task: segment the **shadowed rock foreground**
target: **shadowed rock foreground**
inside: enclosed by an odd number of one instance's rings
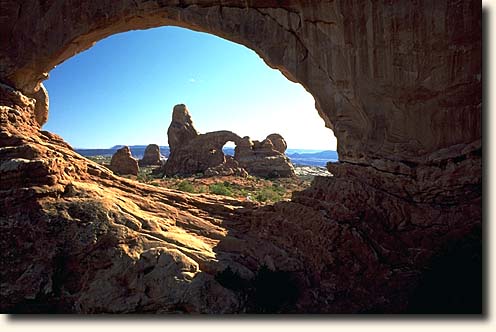
[[[481,23],[480,2],[435,1],[430,3],[347,1],[322,2],[298,1],[184,1],[179,5],[155,1],[27,1],[2,1],[1,37],[0,66],[0,245],[0,308],[2,312],[153,313],[179,312],[198,313],[283,312],[316,313],[481,312],[481,101]],[[280,69],[289,79],[302,83],[315,98],[317,110],[338,138],[340,162],[327,165],[333,177],[317,177],[310,189],[294,194],[292,201],[263,206],[212,195],[192,195],[126,180],[77,154],[59,136],[40,130],[48,115],[48,96],[40,83],[52,67],[105,36],[119,32],[170,24],[210,32],[245,45],[257,51],[270,66]]]

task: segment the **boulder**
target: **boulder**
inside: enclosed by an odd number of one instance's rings
[[[274,134],[278,136],[268,135],[266,139],[261,142],[257,141],[251,141],[248,137],[244,137],[242,141],[236,146],[234,157],[242,168],[246,169],[249,174],[261,177],[269,178],[292,177],[296,176],[294,168],[290,160],[281,150],[285,151],[285,142],[281,135]],[[269,136],[272,136],[276,142],[277,148],[274,145]]]
[[[283,137],[279,134],[276,133],[268,135],[266,139],[271,141],[273,145],[275,150],[283,154],[284,154],[287,148],[287,144]]]
[[[139,170],[138,161],[132,157],[131,152],[128,146],[124,146],[115,152],[111,159],[110,165],[110,169],[117,174],[122,175],[137,175]]]
[[[149,144],[146,148],[144,152],[143,158],[139,160],[139,166],[158,166],[162,165],[160,149],[158,145],[156,144]]]
[[[204,172],[204,176],[208,177],[221,176],[232,176],[247,177],[248,175],[247,171],[241,167],[237,161],[231,156],[225,155],[225,161],[221,164],[216,166],[210,167]]]
[[[49,102],[49,98],[48,93],[46,89],[42,83],[41,83],[39,87],[39,89],[32,97],[36,100],[35,109],[34,111],[36,120],[39,125],[42,126],[47,122],[48,118]]]

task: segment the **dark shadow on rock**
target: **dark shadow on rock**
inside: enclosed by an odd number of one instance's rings
[[[483,262],[482,239],[482,227],[475,227],[471,234],[460,240],[447,244],[444,250],[433,257],[430,264],[424,271],[419,284],[412,296],[409,308],[405,313],[424,314],[483,314]]]

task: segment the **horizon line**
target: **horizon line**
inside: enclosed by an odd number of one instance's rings
[[[74,150],[110,150],[114,148],[116,146],[125,146],[132,147],[141,146],[145,147],[149,145],[150,144],[136,144],[130,145],[122,144],[118,144],[111,147],[73,147]],[[299,148],[287,147],[287,151],[288,149],[295,150],[304,150],[325,151],[332,151],[336,152],[338,151],[330,148]],[[167,145],[160,145],[156,144],[160,147],[165,147],[169,148],[169,146]],[[235,148],[231,146],[227,147],[233,148]]]

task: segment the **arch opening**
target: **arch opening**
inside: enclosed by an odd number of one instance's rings
[[[186,153],[199,156],[197,145],[207,144],[204,151],[208,155],[208,143],[221,153],[223,165],[230,158],[223,155],[220,143],[236,142],[236,150],[241,137],[230,139],[238,133],[250,136],[260,147],[242,157],[234,157],[227,169],[207,170],[215,165],[197,167],[198,169],[185,171],[185,165],[192,162],[191,157],[166,175],[172,176],[180,174],[187,175],[203,173],[212,175],[228,173],[243,175],[245,167],[254,174],[265,177],[285,177],[293,175],[293,170],[281,170],[281,164],[269,165],[280,169],[259,170],[250,160],[264,151],[260,146],[275,132],[284,136],[272,138],[274,144],[285,145],[281,153],[298,156],[298,166],[308,166],[302,175],[308,175],[308,167],[321,168],[317,173],[310,171],[310,174],[327,174],[324,168],[328,160],[315,158],[312,153],[335,149],[332,143],[324,143],[332,140],[332,132],[323,126],[319,117],[315,114],[313,98],[299,85],[288,81],[276,71],[269,68],[251,50],[216,37],[176,27],[163,27],[144,31],[128,32],[102,41],[89,50],[56,68],[45,85],[52,94],[51,116],[44,128],[66,137],[78,152],[105,165],[110,165],[109,157],[121,146],[128,145],[134,157],[141,158],[147,144],[157,144],[164,150],[163,155],[170,157],[166,146],[171,144],[171,134],[168,138],[165,130],[170,117],[170,104],[178,100],[186,100],[187,104],[197,108],[194,113],[195,123],[205,135]],[[150,182],[150,169],[137,178]],[[157,47],[157,39],[172,46]],[[228,129],[234,132],[218,132],[222,129]],[[178,142],[184,146],[184,140],[179,138]],[[234,165],[241,161],[245,166]],[[75,81],[69,77],[79,77]],[[337,155],[334,150],[329,155]]]
[[[103,40],[90,49],[54,69],[46,85],[52,95],[51,116],[44,128],[66,137],[78,152],[122,175],[128,173],[141,182],[177,187],[176,183],[158,180],[163,176],[240,176],[246,178],[249,174],[265,178],[303,177],[294,184],[285,180],[287,194],[278,186],[274,187],[279,191],[272,195],[272,181],[266,183],[271,189],[265,190],[267,198],[240,190],[229,190],[224,192],[236,194],[236,198],[259,197],[259,201],[272,201],[290,197],[293,191],[307,188],[315,175],[330,175],[325,169],[326,162],[338,160],[334,145],[325,145],[324,140],[332,140],[332,132],[323,126],[320,118],[314,112],[314,100],[300,85],[288,81],[276,71],[267,67],[251,50],[217,37],[177,27],[163,27],[134,32],[128,32]],[[166,130],[170,116],[170,103],[180,99],[198,108],[194,113],[195,123],[203,133],[177,164],[168,168],[165,159],[161,172],[156,165],[145,165],[142,160],[147,144],[156,144],[163,156],[170,157],[171,136],[167,137]],[[111,156],[124,145],[130,146],[128,156],[138,161],[129,160],[132,166],[122,168],[112,165]],[[321,153],[326,150],[336,157],[328,160],[312,156],[317,152]],[[222,146],[231,141],[233,157],[222,153]],[[240,153],[242,137],[235,134],[247,135],[248,147]],[[273,145],[267,148],[266,144],[284,145],[279,155]],[[294,171],[290,158],[294,155],[299,161]],[[173,47],[157,47],[157,40]],[[254,159],[263,164],[271,158],[271,164],[258,166]],[[219,179],[223,184],[239,180]],[[199,152],[198,145],[204,145],[204,152]],[[179,145],[185,145],[184,139],[179,138]],[[196,193],[213,190],[195,189]],[[140,66],[137,59],[147,63]],[[223,132],[219,129],[227,129],[235,131]],[[251,187],[247,179],[244,187]],[[185,190],[193,192],[187,185]]]
[[[134,141],[125,136],[124,131],[132,135],[132,127],[122,127],[120,142],[111,142],[106,132],[111,129],[111,125],[126,126],[125,119],[134,116],[129,108],[134,108],[136,127],[146,128],[165,121],[163,114],[170,112],[175,104],[184,103],[193,110],[197,125],[202,133],[226,128],[243,136],[248,135],[256,139],[266,136],[274,131],[281,133],[289,142],[289,147],[294,149],[335,150],[336,142],[330,130],[326,129],[321,119],[315,114],[313,97],[298,84],[288,82],[276,71],[270,69],[250,50],[242,46],[211,35],[175,27],[164,27],[116,35],[98,43],[88,51],[71,59],[53,70],[50,79],[45,82],[51,94],[51,112],[59,112],[50,118],[44,129],[55,130],[77,148],[99,148],[122,144],[147,144],[146,140]],[[96,126],[95,131],[103,134],[103,144],[96,146],[90,131]],[[86,141],[76,139],[75,122],[79,130],[87,130]],[[161,142],[166,139],[155,126],[155,137],[147,139]],[[298,139],[292,133],[298,132],[298,126],[302,127],[302,133]],[[111,109],[122,109],[122,115],[112,114]],[[159,43],[171,46],[158,48]],[[133,52],[133,47],[141,50]],[[133,65],[133,56],[137,63]],[[147,64],[139,65],[144,60]],[[244,129],[251,127],[251,132]],[[126,53],[125,57],[118,53]]]
[[[334,129],[328,113],[322,110],[329,103],[309,90],[310,81],[305,73],[314,65],[302,41],[295,37],[291,30],[300,27],[302,18],[295,14],[294,4],[280,5],[278,9],[262,5],[260,9],[254,10],[248,7],[235,5],[219,5],[214,3],[203,6],[195,4],[184,6],[168,5],[146,6],[140,3],[134,3],[139,8],[128,8],[128,3],[118,8],[105,1],[97,8],[83,6],[80,10],[87,14],[82,16],[80,12],[74,13],[68,3],[62,5],[56,10],[64,12],[64,21],[77,21],[89,17],[99,17],[88,22],[84,29],[76,29],[72,26],[64,28],[64,38],[55,43],[48,42],[27,55],[16,59],[17,64],[14,69],[7,67],[5,75],[8,83],[40,101],[48,98],[41,83],[53,68],[77,54],[92,47],[95,43],[109,36],[132,30],[140,30],[168,26],[174,26],[214,35],[247,47],[257,53],[269,67],[277,69],[290,81],[299,83],[316,98],[315,106],[326,127]],[[47,106],[38,101],[36,113],[42,124],[47,116]],[[264,38],[275,40],[287,40],[287,45],[274,44],[265,45]],[[260,29],[271,33],[261,39],[258,33]],[[289,22],[283,24],[280,20]],[[99,14],[105,13],[104,18]],[[317,72],[318,76],[324,73]]]

